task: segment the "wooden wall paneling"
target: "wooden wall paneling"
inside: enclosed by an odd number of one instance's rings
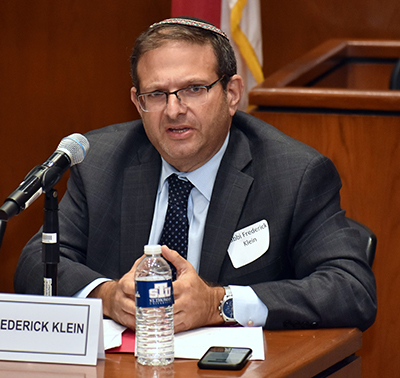
[[[170,16],[171,0],[154,0],[150,2],[135,0],[65,0],[61,1],[39,0],[1,0],[0,5],[0,199],[1,204],[18,185],[33,166],[43,163],[56,148],[62,138],[74,132],[84,132],[114,123],[123,122],[138,118],[138,114],[130,100],[129,56],[134,42],[138,35],[152,23]],[[44,201],[43,195],[29,208],[9,221],[0,255],[0,292],[13,292],[13,274],[21,249],[42,223],[42,212]],[[61,196],[65,189],[67,174],[56,187]]]

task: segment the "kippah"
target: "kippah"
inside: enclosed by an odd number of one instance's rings
[[[227,34],[220,29],[214,26],[214,25],[203,20],[187,17],[179,17],[175,18],[170,18],[153,24],[148,28],[152,28],[160,25],[169,24],[176,24],[195,27],[204,29],[218,34],[222,36],[228,40],[229,41]]]

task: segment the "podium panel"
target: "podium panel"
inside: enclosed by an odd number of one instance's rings
[[[376,233],[378,242],[373,268],[377,281],[378,303],[378,314],[375,324],[364,333],[362,351],[363,377],[396,376],[400,368],[400,362],[394,351],[400,350],[400,319],[398,312],[400,293],[396,288],[400,287],[400,259],[398,238],[400,228],[400,91],[389,91],[390,76],[394,65],[400,56],[400,41],[330,40],[272,75],[250,92],[250,103],[256,107],[250,113],[271,124],[285,133],[313,147],[333,160],[342,178],[342,207],[347,211],[347,215],[367,225]]]

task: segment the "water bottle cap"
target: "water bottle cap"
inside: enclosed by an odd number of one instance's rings
[[[159,245],[145,245],[144,248],[144,253],[147,255],[157,254],[161,254],[161,246]]]

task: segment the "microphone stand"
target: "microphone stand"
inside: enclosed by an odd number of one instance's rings
[[[53,188],[45,192],[44,220],[42,238],[42,260],[44,264],[44,296],[57,296],[58,288],[58,283],[57,279],[58,273],[58,264],[60,259],[59,242],[58,233],[59,235],[58,208],[58,192]]]
[[[7,223],[5,222],[7,221],[0,220],[0,250],[1,248],[2,243],[4,236],[5,232]]]

